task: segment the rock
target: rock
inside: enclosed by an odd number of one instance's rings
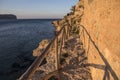
[[[17,18],[15,15],[11,14],[0,14],[0,21],[1,19],[4,20],[8,20],[9,19],[16,20]]]
[[[52,23],[55,27],[55,31],[58,31],[56,32],[60,31],[60,30],[62,26],[66,21],[65,17],[64,19],[63,19],[59,21],[53,21]]]
[[[40,55],[45,48],[46,48],[50,41],[47,39],[42,40],[39,44],[39,46],[35,49],[33,51],[33,56],[36,57]]]
[[[59,21],[53,21],[52,23],[55,27],[55,33],[56,35],[59,30],[60,32],[61,27],[59,23]]]

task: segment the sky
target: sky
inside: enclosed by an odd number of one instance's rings
[[[70,12],[71,7],[75,5],[78,1],[79,0],[0,0],[0,14],[14,14],[18,17],[16,18],[22,19],[37,18],[61,18],[69,12]]]

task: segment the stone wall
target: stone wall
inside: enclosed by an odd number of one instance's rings
[[[92,38],[96,44],[103,54],[103,55],[107,60],[112,68],[120,79],[120,72],[119,74],[120,68],[120,58],[119,60],[120,54],[120,0],[84,0],[84,4],[83,2],[84,8],[84,15],[82,16],[81,23],[87,30],[90,34]],[[103,61],[102,60],[98,54],[98,53],[92,44],[90,42],[90,47],[88,55],[88,59],[89,63],[100,64],[100,65],[104,65]],[[104,75],[104,70],[99,69],[91,67],[91,71],[93,79],[94,80],[102,80]],[[86,45],[88,45],[87,41],[87,35],[86,38]],[[88,48],[88,46],[85,47]],[[113,79],[112,77],[111,79]]]

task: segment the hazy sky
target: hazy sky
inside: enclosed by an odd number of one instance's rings
[[[66,13],[70,12],[71,7],[77,3],[79,1],[77,0],[0,0],[0,14],[13,14],[17,15],[18,18],[62,18],[65,14],[66,16]]]

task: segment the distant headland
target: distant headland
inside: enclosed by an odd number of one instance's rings
[[[16,15],[12,14],[0,14],[0,20],[16,20],[17,19]]]

